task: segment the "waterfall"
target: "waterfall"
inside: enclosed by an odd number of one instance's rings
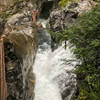
[[[38,32],[38,39],[39,37],[38,44],[38,50],[36,55],[35,64],[33,66],[34,72],[36,77],[35,90],[35,96],[34,100],[65,100],[65,96],[66,98],[66,100],[70,100],[73,93],[74,93],[76,84],[76,75],[69,71],[71,71],[73,70],[76,63],[77,62],[73,62],[73,64],[67,65],[65,65],[63,60],[61,60],[66,58],[70,60],[74,58],[74,56],[69,47],[69,45],[66,49],[65,51],[64,46],[63,44],[57,48],[54,52],[52,52],[51,47],[51,41],[50,36],[46,30],[43,30]],[[45,24],[45,20],[41,20],[42,23],[44,28],[46,27]]]

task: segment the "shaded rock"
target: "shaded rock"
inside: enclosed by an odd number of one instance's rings
[[[50,15],[51,10],[53,9],[54,1],[50,0],[52,1],[47,1],[43,3],[41,7],[40,18],[48,19],[48,18]]]
[[[95,6],[95,4],[92,0],[91,2],[87,0],[81,0],[83,1],[73,3],[69,3],[67,6],[60,10],[59,9],[55,9],[50,13],[50,17],[48,18],[48,22],[47,26],[51,31],[58,32],[63,30],[67,28],[66,27],[69,25],[67,24],[75,23],[76,22],[76,18],[82,14],[82,12],[86,12],[90,10],[91,9],[94,4]]]
[[[5,22],[1,17],[0,19],[0,36],[2,35],[4,28]]]
[[[71,97],[75,91],[76,87],[76,75],[70,72],[65,73],[67,72],[66,71],[64,72],[55,78],[55,79],[57,82],[60,89],[60,94],[61,92],[62,98],[64,100],[70,100],[71,98]]]
[[[13,13],[13,11],[11,16],[6,17],[6,22],[4,26],[3,34],[5,34],[6,35],[4,39],[5,45],[5,56],[6,72],[7,90],[7,100],[33,100],[34,96],[34,87],[35,77],[33,71],[33,65],[37,48],[37,42],[36,44],[37,38],[37,26],[33,24],[32,17],[33,5],[29,6],[30,4],[30,2],[24,3],[26,5],[22,6],[25,8],[21,8],[21,7],[23,3],[22,2],[20,8],[20,12]]]
[[[7,100],[22,100],[23,96],[23,81],[22,83],[23,78],[22,74],[20,59],[17,59],[19,58],[15,55],[14,51],[14,47],[12,43],[5,43],[5,60],[6,74],[7,89],[8,93],[7,91]]]
[[[57,9],[53,11],[52,11],[48,20],[48,22],[47,27],[52,31],[57,32],[65,29],[68,23],[76,22],[75,21],[76,17],[77,19],[78,13],[77,12],[70,10],[65,10],[67,9],[61,10],[57,10]]]

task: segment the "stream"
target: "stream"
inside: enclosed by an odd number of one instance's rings
[[[49,33],[48,34],[47,30],[40,30],[38,33],[38,49],[35,61],[35,65],[34,63],[33,67],[36,78],[35,89],[35,96],[34,100],[70,100],[73,93],[74,93],[76,85],[76,75],[71,72],[73,70],[76,63],[77,62],[73,62],[73,64],[71,64],[65,65],[63,59],[68,58],[66,59],[70,59],[70,60],[74,58],[74,56],[71,51],[71,50],[68,45],[65,51],[63,43],[53,52],[52,53],[51,46],[51,39]],[[42,26],[45,28],[46,28],[46,21],[41,19]],[[68,44],[69,46],[69,43]]]

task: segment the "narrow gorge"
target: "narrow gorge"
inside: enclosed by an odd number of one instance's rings
[[[77,100],[72,98],[78,94],[78,87],[77,83],[80,84],[77,80],[77,76],[74,72],[75,68],[76,65],[81,63],[81,61],[77,59],[73,51],[76,47],[71,45],[70,41],[67,40],[65,41],[59,39],[59,35],[55,36],[51,34],[60,33],[60,38],[64,35],[63,32],[66,29],[68,29],[68,26],[71,25],[75,24],[77,22],[77,18],[81,16],[84,11],[86,12],[90,10],[95,3],[88,0],[81,0],[73,2],[69,2],[66,6],[62,8],[59,3],[62,0],[0,0],[0,40],[4,39],[3,40],[4,50],[4,57],[2,58],[0,53],[0,60],[4,59],[4,63],[5,63],[3,66],[6,70],[2,72],[0,69],[0,100]],[[5,79],[6,86],[2,88],[2,74],[3,72],[6,74],[3,76]],[[5,95],[6,98],[2,97],[2,94],[3,88],[6,90]],[[76,99],[79,100],[84,100],[82,99]],[[86,100],[90,100],[88,99],[83,99]],[[1,70],[2,66],[0,66]]]

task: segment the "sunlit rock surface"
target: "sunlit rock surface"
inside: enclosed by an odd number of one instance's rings
[[[33,100],[34,98],[34,91],[35,77],[34,75],[32,66],[33,66],[36,53],[37,49],[37,27],[40,28],[41,28],[41,24],[37,23],[38,24],[37,26],[33,24],[32,17],[32,12],[34,9],[38,9],[41,10],[41,6],[44,1],[47,1],[45,0],[15,0],[3,0],[5,1],[0,0],[0,29],[1,27],[0,33],[0,37],[2,34],[6,34],[6,36],[4,40],[5,44],[5,60],[6,72],[7,90],[7,100]]]
[[[48,18],[48,22],[47,27],[51,30],[55,32],[64,30],[68,24],[71,24],[76,22],[76,18],[82,14],[82,12],[86,12],[90,10],[91,9],[94,4],[95,6],[95,2],[94,2],[91,0],[92,1],[84,0],[80,0],[80,2],[69,3],[67,6],[61,9],[55,9],[50,13],[50,17]]]
[[[32,12],[34,7],[33,6],[31,2],[22,2],[18,4],[20,8],[18,9],[20,10],[13,13],[14,10],[11,9],[10,11],[8,8],[7,12],[12,13],[12,15],[6,17],[4,25],[1,25],[0,26],[2,26],[3,30],[2,29],[2,34],[6,34],[6,36],[4,40],[5,44],[5,60],[6,72],[7,90],[7,100],[33,100],[34,98],[34,91],[35,77],[32,69],[32,65],[33,65],[37,48],[37,43],[36,45],[37,37],[37,29],[36,25],[33,24],[32,17]],[[3,16],[1,20],[3,23]]]

